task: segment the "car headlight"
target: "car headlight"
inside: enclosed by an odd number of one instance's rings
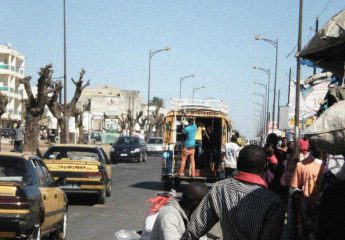
[[[135,149],[130,152],[132,153],[136,153],[140,152],[140,148],[135,148]]]
[[[115,152],[115,148],[113,146],[110,151],[113,152]]]

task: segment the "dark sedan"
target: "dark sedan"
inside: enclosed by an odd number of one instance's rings
[[[146,157],[145,144],[144,140],[140,139],[139,137],[131,136],[120,136],[113,145],[110,151],[110,158],[111,162],[115,164],[119,161],[136,160],[134,161],[141,162],[146,161]]]

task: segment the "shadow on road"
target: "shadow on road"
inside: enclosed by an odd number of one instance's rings
[[[145,181],[141,182],[138,182],[134,184],[128,186],[135,188],[139,188],[152,190],[163,191],[164,189],[164,184],[162,182],[150,181]]]
[[[68,204],[71,205],[81,205],[92,206],[96,204],[97,204],[97,197],[95,196],[89,195],[91,196],[86,195],[82,197],[81,197],[77,195],[67,195],[68,199]]]

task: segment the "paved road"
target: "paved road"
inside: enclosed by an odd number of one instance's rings
[[[94,204],[94,199],[82,199],[72,198],[69,206],[68,239],[75,240],[95,240],[93,239],[103,240],[114,239],[114,233],[119,230],[124,229],[133,229],[138,230],[142,229],[146,211],[149,206],[144,201],[151,197],[157,192],[163,190],[163,185],[160,181],[160,172],[161,162],[159,157],[149,157],[148,161],[142,164],[134,163],[120,163],[113,166],[113,185],[112,196],[108,198],[105,205]]]

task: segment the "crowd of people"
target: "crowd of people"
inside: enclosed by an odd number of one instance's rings
[[[332,156],[318,150],[315,145],[306,138],[302,138],[298,141],[300,152],[296,155],[293,143],[285,138],[279,138],[276,134],[272,133],[267,136],[266,143],[263,148],[257,145],[248,145],[241,148],[237,143],[237,136],[232,136],[231,140],[222,151],[222,158],[226,173],[227,178],[216,183],[210,190],[202,183],[193,182],[184,189],[180,202],[170,196],[166,205],[157,211],[157,218],[152,228],[151,239],[199,239],[206,235],[216,223],[220,223],[224,239],[339,239],[345,239],[345,229],[341,227],[345,222],[345,168],[343,156]],[[194,134],[196,127],[189,131]]]

